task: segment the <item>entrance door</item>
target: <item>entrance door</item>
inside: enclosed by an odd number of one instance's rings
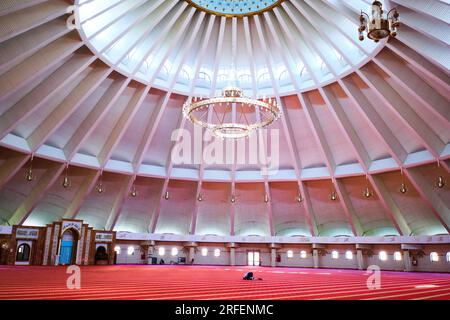
[[[73,248],[73,241],[63,241],[61,242],[60,261],[59,259],[60,264],[65,265],[69,265],[71,264]]]
[[[70,230],[68,230],[63,234],[62,238],[60,252],[59,260],[59,264],[64,265],[68,265],[72,264],[73,260],[74,251],[75,239],[74,233]]]
[[[259,266],[260,264],[260,255],[259,251],[249,251],[248,254],[248,266]]]
[[[30,261],[30,258],[31,248],[29,243],[22,243],[17,247],[16,260],[16,265],[29,265]]]

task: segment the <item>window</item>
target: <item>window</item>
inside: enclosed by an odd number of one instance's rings
[[[397,251],[398,252],[394,252],[394,260],[396,261],[400,261],[402,260],[402,256],[401,252]]]
[[[289,79],[289,75],[287,70],[285,70],[281,72],[279,76],[279,82],[282,82]]]
[[[215,257],[219,257],[221,253],[220,250],[221,249],[215,249],[214,251],[214,255]]]
[[[188,72],[184,69],[183,68],[180,74],[180,76],[186,80],[190,80],[190,76]]]
[[[134,247],[130,246],[127,251],[128,255],[133,255],[135,250]]]
[[[307,258],[307,252],[304,250],[300,252],[300,258],[304,259]]]
[[[268,72],[264,72],[266,73],[263,73],[259,76],[257,81],[259,85],[260,84],[265,82],[269,82],[270,80],[270,76]]]
[[[345,256],[347,260],[352,260],[353,258],[353,252],[349,250],[350,251],[346,251]]]
[[[446,261],[449,262],[450,262],[450,252],[447,252],[446,257]]]
[[[165,248],[163,247],[159,247],[158,252],[158,253],[160,256],[164,256],[165,254]]]
[[[229,79],[229,75],[226,73],[221,73],[223,74],[219,74],[217,77],[217,80],[221,82],[227,81]]]
[[[201,80],[211,83],[211,79],[209,75],[208,74],[204,72],[200,72],[198,75],[198,78]]]
[[[202,256],[207,256],[208,252],[208,249],[206,248],[202,248],[201,252]]]
[[[238,78],[240,82],[243,82],[248,83],[252,81],[250,80],[252,80],[250,75],[248,74],[241,74]]]
[[[179,255],[178,254],[178,248],[174,247],[173,249],[172,247],[171,254],[173,256]]]
[[[121,247],[119,246],[115,246],[114,250],[118,256],[121,252]]]
[[[332,259],[338,259],[339,258],[339,254],[338,251],[334,251],[336,250],[332,251]]]
[[[24,243],[20,245],[19,246],[17,250],[16,261],[23,262],[29,261],[31,248],[30,247],[28,244]]]
[[[386,251],[382,251],[380,252],[379,253],[379,259],[382,261],[386,261],[388,258]]]
[[[438,262],[439,260],[439,256],[437,252],[434,252],[430,253],[430,258],[431,262]]]
[[[289,258],[293,258],[293,251],[292,250],[288,250],[287,253],[287,257]]]

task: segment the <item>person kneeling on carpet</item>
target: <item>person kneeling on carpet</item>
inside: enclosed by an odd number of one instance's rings
[[[255,278],[253,272],[248,272],[244,275],[243,280],[264,280],[261,278]]]

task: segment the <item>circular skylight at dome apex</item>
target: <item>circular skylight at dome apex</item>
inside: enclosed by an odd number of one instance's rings
[[[231,16],[241,16],[257,14],[270,9],[282,2],[284,0],[186,0],[190,3],[198,8],[214,14],[220,15]]]

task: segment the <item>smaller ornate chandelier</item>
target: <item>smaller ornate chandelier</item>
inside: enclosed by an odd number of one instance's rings
[[[373,193],[372,192],[369,188],[370,187],[365,187],[367,188],[363,191],[363,195],[365,198],[369,198],[372,197]]]
[[[136,198],[139,194],[135,185],[133,185],[132,190],[131,188],[130,195],[134,198]]]
[[[360,42],[364,40],[364,31],[367,31],[367,37],[377,42],[381,40],[390,36],[394,37],[397,35],[397,31],[400,25],[399,18],[399,14],[396,8],[391,9],[384,19],[384,12],[381,1],[374,1],[372,4],[372,15],[370,16],[366,13],[362,11],[360,17],[359,38]]]
[[[446,182],[444,178],[445,177],[439,176],[438,177],[438,178],[436,182],[436,187],[440,188],[441,189],[445,187],[446,186]]]
[[[68,170],[69,164],[66,164],[65,173],[64,178],[62,184],[63,188],[65,188],[66,189],[71,187],[71,182],[68,177]]]

